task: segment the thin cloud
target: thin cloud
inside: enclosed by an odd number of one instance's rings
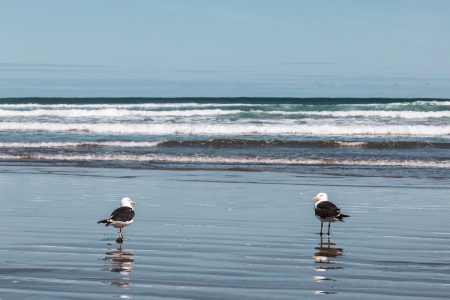
[[[87,72],[98,71],[96,72],[105,71],[104,66],[98,65],[69,64],[37,64],[15,63],[0,63],[0,71],[15,72],[76,72]]]
[[[286,63],[280,63],[277,65],[332,65],[336,63],[328,62],[288,62]]]
[[[182,69],[178,70],[172,70],[172,72],[177,73],[183,73],[200,74],[209,74],[220,73],[224,73],[225,71],[209,69],[203,69],[205,70],[199,69],[193,69],[191,70],[187,69],[181,70]]]

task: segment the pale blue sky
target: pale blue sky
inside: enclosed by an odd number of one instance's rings
[[[0,0],[0,97],[140,97],[240,97],[409,97],[450,98],[450,0],[176,0]]]

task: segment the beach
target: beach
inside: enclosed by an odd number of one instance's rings
[[[323,300],[450,300],[450,50],[450,1],[182,1],[68,1],[2,1],[1,5],[0,120],[0,300]]]
[[[240,299],[313,299],[326,297],[337,299],[446,299],[450,289],[450,264],[448,260],[450,233],[446,221],[450,212],[448,197],[450,187],[448,178],[374,177],[292,173],[203,170],[153,170],[122,168],[91,168],[2,164],[0,168],[0,194],[2,201],[0,212],[3,222],[0,270],[0,299]],[[325,191],[334,203],[350,216],[344,223],[332,223],[330,238],[319,235],[320,223],[314,215],[312,196]],[[116,229],[96,224],[120,205],[120,199],[125,195],[137,202],[135,222],[124,229],[124,243],[119,245],[115,241],[118,234]]]

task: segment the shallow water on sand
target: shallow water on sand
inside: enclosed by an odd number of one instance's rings
[[[446,222],[450,213],[449,194],[449,179],[386,178],[322,176],[261,172],[193,171],[170,171],[80,168],[11,167],[0,165],[0,215],[3,223],[2,242],[0,246],[0,299],[250,299],[311,299],[327,297],[333,299],[446,299],[450,289],[450,232]],[[312,197],[319,192],[325,192],[350,218],[345,223],[331,224],[331,238],[319,236],[320,222],[314,217]],[[121,245],[116,243],[116,229],[95,224],[118,206],[122,196],[128,196],[137,202],[135,223],[124,229],[125,242]]]

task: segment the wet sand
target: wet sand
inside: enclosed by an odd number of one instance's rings
[[[348,177],[261,172],[199,171],[178,171],[10,166],[4,165],[0,167],[0,186],[2,230],[0,269],[0,299],[301,299],[433,299],[447,299],[450,292],[450,230],[448,226],[450,179]],[[330,238],[319,235],[320,223],[314,216],[312,198],[319,192],[326,192],[344,213],[352,216],[344,223],[332,224]],[[128,196],[137,202],[135,223],[124,229],[124,244],[116,244],[117,229],[96,224],[118,206],[122,196]]]

